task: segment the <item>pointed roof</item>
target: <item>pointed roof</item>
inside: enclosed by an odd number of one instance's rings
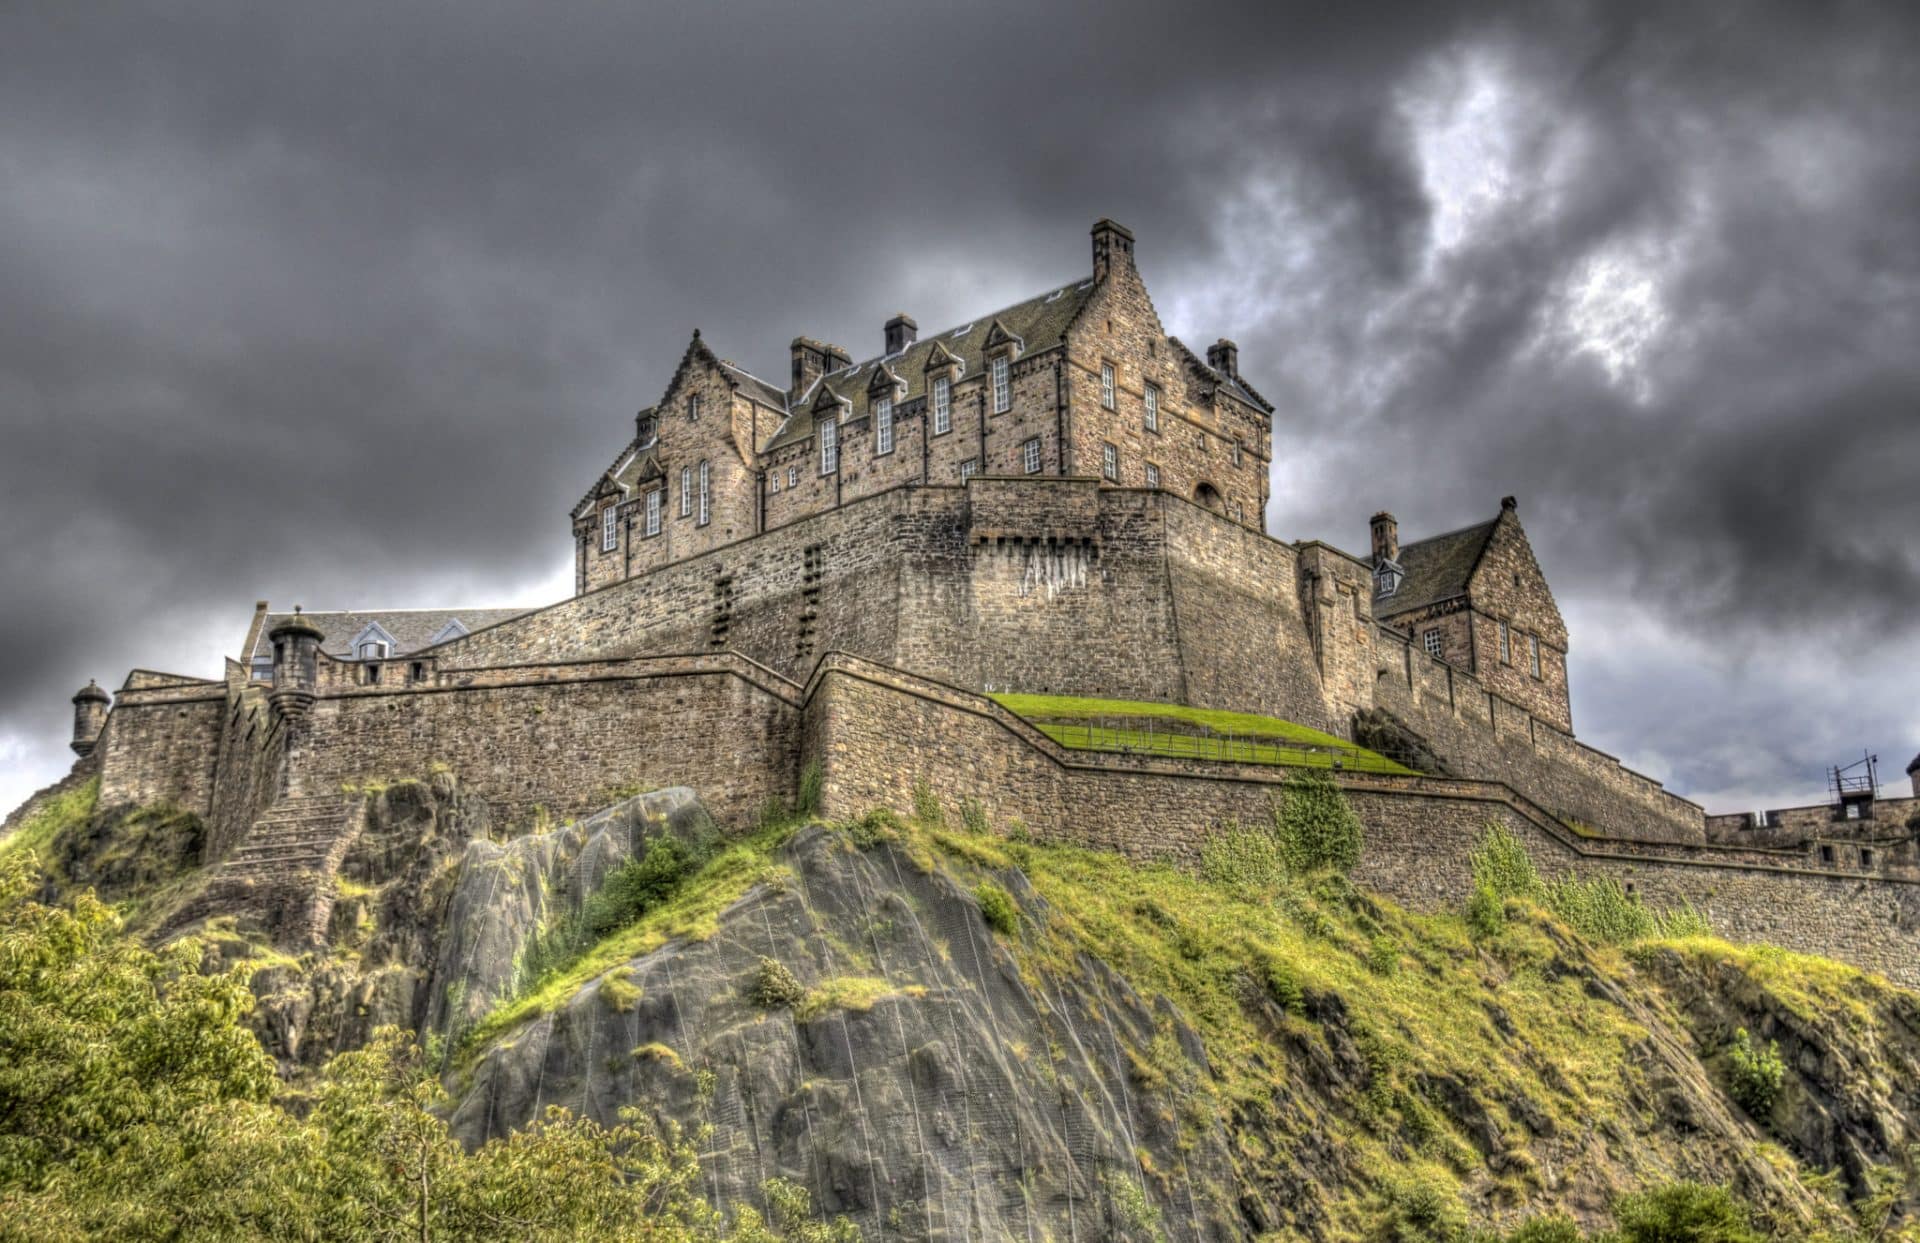
[[[390,638],[393,656],[407,655],[446,640],[440,637],[455,621],[469,632],[520,616],[532,610],[524,608],[473,608],[360,611],[304,612],[298,616],[324,633],[321,650],[338,659],[351,659],[355,640],[373,629]],[[259,660],[270,659],[272,647],[269,635],[278,625],[295,617],[293,613],[269,613],[248,659]]]
[[[1170,336],[1168,340],[1196,373],[1216,386],[1232,392],[1256,407],[1270,414],[1275,410],[1274,406],[1241,377],[1224,372],[1214,367],[1184,344],[1179,338]]]
[[[1470,581],[1498,523],[1496,519],[1401,545],[1397,562],[1406,575],[1395,594],[1376,600],[1375,613],[1384,618],[1465,595]]]

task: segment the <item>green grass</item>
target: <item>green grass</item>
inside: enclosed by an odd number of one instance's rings
[[[1416,771],[1371,751],[1314,728],[1266,716],[1156,702],[1023,694],[997,694],[990,697],[1067,748],[1105,752],[1128,752],[1293,767],[1330,768],[1337,759],[1345,769],[1367,773],[1410,774]],[[1103,723],[1111,719],[1163,721],[1185,729],[1171,732]]]
[[[52,865],[50,846],[62,832],[85,823],[95,811],[100,785],[99,778],[95,777],[82,785],[44,800],[10,835],[0,842],[0,857],[20,853],[32,853],[43,871]]]

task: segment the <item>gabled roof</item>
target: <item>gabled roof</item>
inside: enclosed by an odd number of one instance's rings
[[[1384,618],[1465,595],[1472,575],[1498,523],[1498,518],[1486,522],[1401,545],[1397,562],[1406,575],[1398,590],[1391,596],[1378,599],[1375,604],[1375,614]]]
[[[988,331],[996,322],[1010,335],[1021,338],[1028,353],[1058,344],[1094,289],[1093,278],[1083,277],[952,329],[927,334],[902,351],[869,359],[834,372],[801,395],[789,416],[762,449],[780,448],[812,436],[816,390],[823,387],[851,406],[841,417],[854,420],[869,413],[868,387],[873,367],[885,364],[903,383],[905,391],[896,397],[896,405],[926,394],[928,363],[937,349],[947,351],[961,362],[963,376],[980,369]]]
[[[1203,377],[1221,388],[1229,390],[1260,409],[1270,414],[1274,411],[1274,406],[1255,390],[1242,378],[1216,369],[1201,356],[1197,354],[1176,337],[1168,337],[1169,341],[1185,358],[1189,365]]]
[[[352,642],[374,627],[391,639],[394,657],[409,654],[433,645],[450,623],[457,621],[470,632],[529,613],[526,608],[477,608],[362,611],[304,612],[299,615],[323,632],[322,651],[339,659],[352,659]],[[271,613],[266,616],[250,659],[265,659],[271,656],[272,645],[267,635],[281,622],[291,618],[292,613]]]
[[[722,359],[720,365],[736,388],[762,404],[783,412],[787,410],[787,394],[784,390],[748,372],[731,361]]]

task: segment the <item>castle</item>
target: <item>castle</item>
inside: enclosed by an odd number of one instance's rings
[[[102,806],[172,802],[206,821],[207,911],[238,903],[290,942],[324,927],[337,862],[357,828],[357,790],[377,780],[449,767],[509,822],[586,813],[634,783],[693,785],[723,821],[743,825],[817,763],[830,816],[910,802],[917,783],[977,799],[993,818],[1143,856],[1191,859],[1215,825],[1262,814],[1286,772],[1254,751],[1182,754],[1067,745],[993,696],[1014,691],[1258,713],[1407,758],[1408,767],[1330,764],[1371,835],[1361,879],[1416,905],[1458,901],[1472,845],[1489,819],[1522,833],[1545,870],[1611,875],[1655,903],[1692,902],[1725,931],[1849,958],[1920,984],[1920,855],[1907,824],[1920,800],[1870,797],[1860,806],[1719,818],[1576,739],[1566,684],[1568,633],[1510,496],[1478,525],[1403,543],[1392,514],[1373,514],[1364,556],[1318,541],[1281,542],[1264,531],[1273,455],[1291,451],[1285,417],[1242,374],[1237,347],[1222,338],[1200,356],[1164,331],[1136,264],[1133,234],[1106,219],[1093,226],[1090,273],[924,339],[906,314],[885,321],[880,354],[857,364],[841,347],[797,337],[784,387],[716,356],[696,331],[660,400],[637,414],[632,436],[571,512],[575,595],[533,612],[271,613],[264,601],[220,680],[134,671],[112,699],[93,685],[75,698],[75,781],[99,776]]]

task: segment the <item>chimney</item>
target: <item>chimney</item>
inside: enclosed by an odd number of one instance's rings
[[[1113,262],[1132,263],[1134,236],[1129,230],[1110,219],[1104,218],[1094,224],[1091,231],[1093,252],[1093,276],[1096,281],[1104,278]]]
[[[1502,510],[1513,512],[1517,515],[1517,502],[1515,496],[1507,496],[1502,498],[1501,503]]]
[[[1370,521],[1373,556],[1376,564],[1382,561],[1397,561],[1399,547],[1396,518],[1390,512],[1382,511],[1373,515]]]
[[[1236,343],[1226,338],[1221,338],[1207,349],[1207,359],[1209,366],[1231,378],[1238,379],[1238,348]]]
[[[795,337],[790,346],[792,363],[791,376],[791,394],[797,396],[803,392],[823,373],[848,365],[851,359],[842,348],[804,337]]]
[[[900,353],[917,340],[917,323],[904,313],[898,313],[884,324],[884,353],[891,355]]]

